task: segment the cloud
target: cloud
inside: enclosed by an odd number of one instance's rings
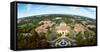
[[[31,10],[32,6],[32,4],[27,4],[26,7],[26,11],[29,12]]]

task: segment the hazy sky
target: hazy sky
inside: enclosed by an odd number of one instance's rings
[[[17,4],[18,8],[18,18],[26,17],[27,16],[31,16],[45,14],[68,14],[79,15],[89,17],[95,19],[96,17],[96,8],[85,7],[81,7],[67,6],[60,6],[54,5],[56,6],[52,5],[46,5],[32,4],[25,4],[19,3]]]

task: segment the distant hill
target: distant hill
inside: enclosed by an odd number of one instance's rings
[[[96,22],[96,19],[94,19],[87,17],[74,15],[64,14],[45,14],[41,15],[31,16],[20,18],[19,17],[17,22],[24,21],[32,20],[33,18],[33,20],[40,19],[39,17],[41,17],[41,19],[46,19],[44,18],[53,19],[57,17],[69,18],[78,19],[85,20],[89,20],[95,22]]]

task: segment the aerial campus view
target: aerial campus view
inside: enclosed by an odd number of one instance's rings
[[[21,49],[24,48],[45,48],[62,47],[79,46],[91,45],[95,45],[96,43],[96,37],[97,39],[96,34],[96,8],[89,7],[85,7],[69,6],[65,6],[51,5],[47,5],[31,4],[19,4],[21,3],[17,4],[18,8],[17,7],[18,12],[17,23],[17,48]]]

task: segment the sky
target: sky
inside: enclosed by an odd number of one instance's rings
[[[94,19],[96,19],[96,8],[88,7],[83,7],[69,6],[65,6],[51,5],[47,5],[33,4],[29,4],[19,3],[17,4],[18,8],[17,6],[18,16],[18,18],[24,18],[22,17],[32,16],[46,14],[65,14],[78,15],[88,17]]]

